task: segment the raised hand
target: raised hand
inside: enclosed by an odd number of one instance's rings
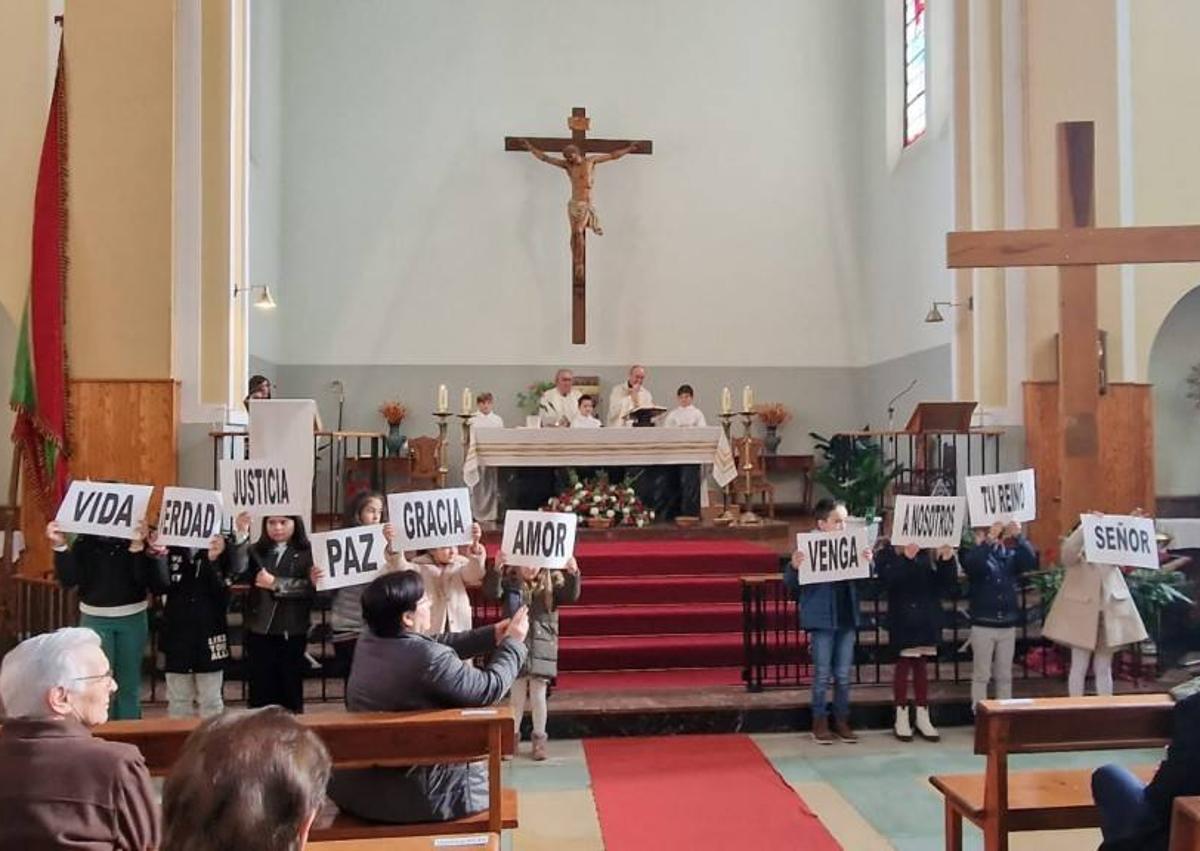
[[[1003,533],[1004,529],[1004,524],[998,521],[990,526],[987,535],[989,541],[995,541],[999,540]]]
[[[248,512],[243,511],[236,516],[235,521],[235,531],[238,537],[243,539],[249,537],[252,517]]]
[[[388,546],[392,545],[395,539],[396,535],[394,526],[390,522],[383,525],[382,533]]]
[[[519,642],[524,642],[528,631],[529,624],[527,607],[522,606],[511,617],[504,636]]]
[[[321,568],[314,564],[310,569],[310,582],[315,586],[319,584],[326,576],[326,572]]]
[[[132,538],[130,539],[129,552],[141,552],[145,547],[145,543],[148,532],[148,524],[144,518],[135,527],[132,533]]]
[[[275,586],[276,577],[261,567],[255,577],[254,583],[257,588],[269,590]]]
[[[921,548],[918,545],[911,543],[904,545],[903,552],[906,558],[910,560],[915,559],[919,553]]]
[[[953,547],[945,544],[937,549],[937,556],[939,560],[946,561],[953,558],[955,551]]]
[[[1019,521],[1010,521],[1004,526],[1003,536],[1006,538],[1017,538],[1021,533],[1022,527]]]
[[[208,560],[213,562],[217,561],[225,550],[226,546],[226,541],[223,535],[219,535],[213,537],[209,544],[208,553]]]
[[[53,548],[59,548],[67,546],[67,541],[66,537],[59,528],[58,524],[54,521],[50,521],[47,525],[46,530],[46,536],[51,541]]]
[[[793,553],[791,560],[792,567],[798,570],[802,568],[806,561],[806,554],[802,551],[798,550]]]
[[[573,575],[579,575],[579,567],[576,558],[573,556],[567,560],[563,568],[569,573]]]
[[[499,569],[507,563],[508,554],[502,550],[498,550],[494,559],[494,565],[496,569]]]

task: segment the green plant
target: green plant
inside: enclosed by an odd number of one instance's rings
[[[518,408],[528,415],[534,415],[539,413],[541,397],[546,391],[555,386],[554,381],[539,381],[531,384],[523,391],[518,392],[516,398]]]
[[[1172,606],[1180,603],[1190,606],[1193,601],[1179,589],[1188,584],[1188,577],[1181,572],[1143,569],[1123,569],[1126,583],[1139,614],[1152,638],[1156,641],[1161,631],[1161,621],[1163,612]],[[1055,597],[1061,587],[1066,570],[1059,566],[1030,575],[1030,587],[1040,593],[1043,619],[1049,611]]]
[[[885,460],[881,447],[870,439],[862,436],[838,435],[828,438],[816,433],[809,433],[824,461],[814,474],[814,480],[821,485],[836,499],[843,501],[852,515],[868,517],[875,516],[888,485],[902,473],[902,467],[894,461]]]

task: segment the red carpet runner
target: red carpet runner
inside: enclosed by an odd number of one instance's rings
[[[841,847],[778,773],[748,736],[725,735],[583,740],[606,851],[681,851],[694,848],[709,851],[795,851],[836,851]]]

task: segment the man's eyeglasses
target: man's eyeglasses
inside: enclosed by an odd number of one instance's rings
[[[89,681],[106,679],[110,680],[114,679],[113,672],[111,668],[105,672],[100,674],[72,678],[73,681]]]

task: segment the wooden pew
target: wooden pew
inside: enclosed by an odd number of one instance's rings
[[[1169,851],[1200,851],[1200,797],[1179,797],[1174,800],[1172,814]]]
[[[401,713],[317,713],[297,715],[296,719],[319,735],[329,750],[335,769],[488,761],[490,807],[487,811],[450,822],[394,825],[363,821],[329,806],[319,815],[310,836],[313,841],[363,839],[382,837],[425,837],[437,834],[495,833],[518,826],[516,791],[501,788],[501,757],[514,752],[514,729],[511,707],[499,706],[482,709],[455,709]],[[198,718],[164,718],[108,722],[92,731],[100,738],[132,744],[140,749],[152,775],[166,775],[179,756],[187,736],[200,723]]]
[[[962,847],[962,821],[964,817],[983,830],[985,851],[1007,851],[1009,832],[1097,827],[1101,823],[1091,795],[1091,770],[1035,770],[1008,772],[1008,756],[1018,754],[1156,747],[1169,743],[1174,702],[1167,693],[1108,697],[1048,698],[981,702],[977,708],[974,753],[986,756],[985,774],[935,775],[928,779],[945,796],[945,849],[959,851]],[[1146,781],[1153,775],[1157,765],[1137,769],[1133,772]]]

